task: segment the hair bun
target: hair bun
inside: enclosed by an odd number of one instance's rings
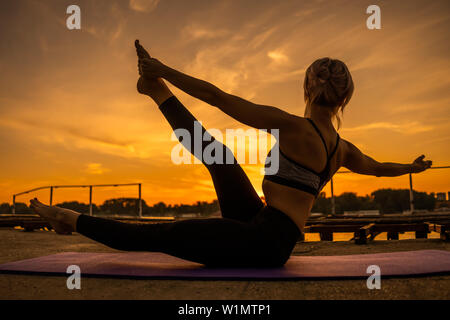
[[[331,75],[331,73],[329,69],[331,63],[330,59],[324,59],[324,61],[322,61],[315,72],[318,79],[325,80],[325,81],[329,79]]]
[[[306,104],[315,105],[332,108],[338,121],[338,128],[339,126],[340,120],[337,114],[336,108],[342,111],[351,98],[354,90],[354,84],[350,73],[347,67],[342,61],[326,57],[315,60],[306,70],[304,84],[304,97]]]
[[[325,70],[320,70],[320,71],[317,76],[319,79],[327,81],[328,79],[329,81],[330,75],[330,71],[327,69],[323,69]]]

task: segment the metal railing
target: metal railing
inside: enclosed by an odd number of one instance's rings
[[[413,189],[412,175],[410,172],[409,177],[409,196],[410,212],[412,213],[414,210],[414,205],[413,200],[414,202]],[[332,177],[330,181],[331,199],[332,211],[332,215],[335,215],[336,211],[335,203],[334,186],[333,178]],[[429,169],[449,169],[450,167],[450,166],[438,166],[434,167],[430,167]],[[351,171],[339,171],[335,173],[338,174],[343,174],[354,173]]]
[[[45,186],[32,189],[22,192],[13,195],[13,199],[12,214],[16,214],[16,197],[20,195],[27,194],[36,191],[46,189],[50,189],[50,195],[49,204],[52,205],[53,199],[53,194],[55,189],[60,188],[89,188],[89,215],[91,215],[92,217],[93,209],[92,196],[94,187],[108,187],[131,186],[138,186],[138,202],[139,208],[138,212],[139,218],[142,218],[142,183],[124,183],[120,184],[103,184],[81,185],[65,185]]]

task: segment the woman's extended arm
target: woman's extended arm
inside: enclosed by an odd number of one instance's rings
[[[190,95],[218,108],[222,111],[238,121],[250,126],[260,129],[277,129],[286,128],[294,124],[295,116],[274,107],[256,104],[231,94],[226,93],[210,83],[190,76],[169,67],[163,64],[155,58],[141,60],[144,76],[152,78],[159,77],[163,78]]]
[[[356,173],[377,176],[387,176],[391,177],[398,176],[409,173],[419,173],[431,167],[433,161],[424,161],[424,155],[422,155],[416,159],[412,164],[403,164],[386,162],[382,163],[377,161],[361,152],[358,148],[351,143],[344,140],[344,159],[343,166]]]

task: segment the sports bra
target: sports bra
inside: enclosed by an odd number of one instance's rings
[[[311,118],[306,118],[318,133],[325,147],[327,158],[327,162],[325,167],[320,173],[312,169],[300,164],[286,156],[279,147],[279,143],[277,142],[269,153],[268,157],[265,164],[265,174],[264,179],[283,185],[287,186],[307,192],[317,197],[321,190],[330,179],[330,160],[336,152],[341,137],[337,133],[336,144],[330,155],[326,145],[325,140],[319,129]],[[267,169],[269,164],[268,160],[274,148],[278,148],[279,154],[279,166],[276,174],[268,174]],[[273,158],[269,161],[272,162]]]

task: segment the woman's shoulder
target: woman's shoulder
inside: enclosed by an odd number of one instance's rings
[[[294,132],[297,134],[300,132],[308,130],[311,125],[310,123],[309,125],[307,118],[300,116],[292,114],[290,114],[289,119],[289,126],[285,126],[290,128]],[[282,129],[284,128],[279,128]]]

